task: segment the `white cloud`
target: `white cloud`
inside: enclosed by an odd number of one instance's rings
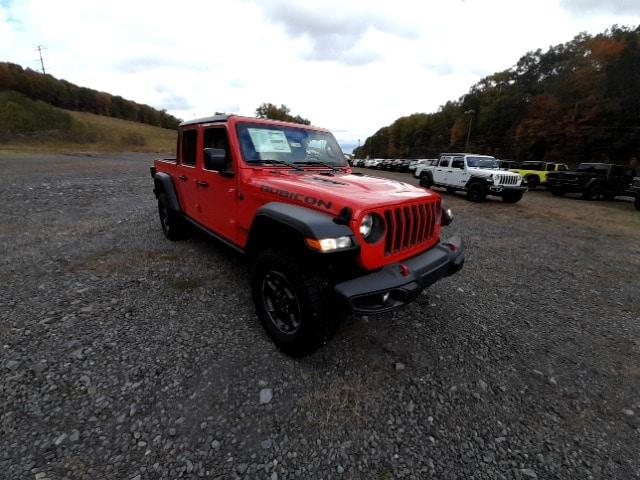
[[[605,13],[617,15],[640,15],[640,2],[637,0],[561,0],[561,5],[568,10],[574,13],[580,14],[591,13]]]
[[[91,1],[0,0],[0,58],[37,69],[37,44],[46,45],[45,62],[48,72],[75,83],[122,96],[160,108],[186,119],[222,111],[251,115],[261,102],[283,103],[317,125],[333,129],[343,144],[355,144],[401,115],[434,110],[448,100],[457,99],[484,75],[511,67],[525,52],[567,41],[581,31],[600,32],[614,24],[640,24],[640,14],[629,8],[638,2],[626,0],[601,4],[595,0],[396,0],[392,2],[377,0],[302,0],[286,2],[279,0],[231,0],[182,2],[114,0],[108,3]],[[578,14],[588,7],[593,11],[588,15]]]

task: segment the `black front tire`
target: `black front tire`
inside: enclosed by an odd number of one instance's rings
[[[523,193],[521,192],[515,192],[511,193],[507,193],[502,196],[503,201],[507,203],[516,203],[520,201],[523,197]]]
[[[467,200],[474,202],[481,202],[485,200],[487,195],[487,191],[485,186],[478,182],[470,184],[467,191]]]
[[[188,237],[189,233],[188,226],[185,221],[178,212],[175,212],[170,209],[166,194],[164,192],[159,194],[158,199],[158,211],[161,225],[163,232],[167,239],[174,241],[180,240]]]
[[[603,189],[601,185],[597,183],[595,183],[586,188],[583,192],[582,197],[587,200],[594,201],[599,200],[603,194]]]
[[[337,312],[333,311],[330,285],[325,276],[309,262],[304,259],[276,249],[267,249],[258,254],[253,264],[251,278],[252,295],[257,313],[268,334],[279,348],[286,353],[293,356],[302,356],[307,355],[326,343],[334,334],[339,322]]]
[[[424,188],[430,188],[433,186],[433,182],[430,176],[428,175],[422,175],[419,181],[419,185]]]
[[[526,178],[527,186],[530,191],[535,191],[540,185],[540,180],[538,176],[536,175],[528,175]]]

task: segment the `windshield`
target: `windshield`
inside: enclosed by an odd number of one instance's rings
[[[492,157],[467,157],[467,163],[468,167],[471,167],[487,169],[493,169],[497,168],[497,160]]]
[[[301,165],[306,164],[312,165],[325,164],[333,166],[344,166],[348,165],[343,153],[332,134],[328,132],[322,132],[301,128],[242,123],[237,125],[237,132],[241,150],[244,160],[248,163],[273,160],[279,162]]]

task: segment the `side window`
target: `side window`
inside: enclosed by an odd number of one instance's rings
[[[455,157],[452,162],[451,167],[453,168],[464,169],[464,159],[461,157]]]
[[[623,176],[624,174],[624,167],[620,166],[614,166],[611,172],[612,176]]]
[[[229,148],[227,134],[225,128],[215,127],[217,128],[209,128],[204,131],[203,148],[211,148],[224,149],[226,153],[226,158],[229,159]]]
[[[440,160],[439,165],[441,167],[447,167],[449,164],[449,158],[451,157],[444,157]]]
[[[547,164],[546,167],[546,171],[554,171],[556,166],[554,165],[556,164]]]
[[[182,151],[181,159],[183,165],[191,166],[195,166],[196,161],[197,143],[197,129],[183,131],[182,136]]]
[[[636,176],[636,172],[633,168],[627,167],[625,169],[625,176],[632,178],[633,178]]]
[[[560,171],[566,171],[568,170],[568,166],[566,164],[563,164],[559,165],[557,170]]]

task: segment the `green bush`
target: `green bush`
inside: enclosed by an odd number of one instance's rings
[[[1,91],[0,96],[0,140],[9,140],[12,135],[27,135],[37,133],[52,133],[56,135],[69,133],[74,122],[69,114],[41,101],[34,101],[21,94],[11,91]]]

